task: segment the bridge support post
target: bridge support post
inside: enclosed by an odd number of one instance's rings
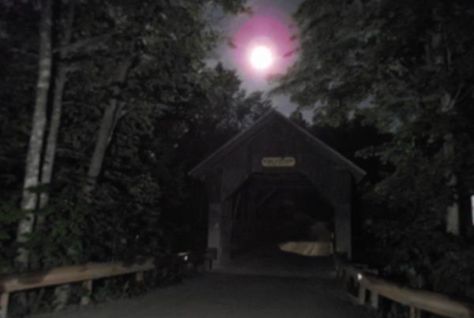
[[[342,205],[338,203],[335,208],[335,245],[336,253],[343,255],[345,255],[348,259],[352,258],[351,235],[351,204],[346,204]]]
[[[335,252],[339,254],[345,255],[348,259],[352,259],[352,220],[351,216],[352,212],[352,181],[350,173],[344,170],[340,170],[337,174],[336,183],[336,190],[334,194],[334,206],[335,228]]]
[[[220,203],[213,202],[209,204],[208,240],[208,248],[216,251],[216,256],[215,265],[217,265],[221,256],[221,236]]]
[[[223,202],[216,202],[210,203],[209,208],[208,243],[208,248],[216,250],[217,254],[217,258],[215,261],[215,266],[218,267],[224,265],[230,261],[231,249],[231,240],[232,224],[231,205],[228,199]]]

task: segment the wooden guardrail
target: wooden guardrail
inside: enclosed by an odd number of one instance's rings
[[[445,317],[454,318],[474,318],[474,305],[459,301],[445,295],[433,292],[404,287],[380,278],[375,275],[349,265],[344,264],[339,266],[337,270],[338,277],[342,278],[347,287],[352,282],[358,290],[356,302],[362,305],[368,304],[376,310],[379,306],[379,298],[383,297],[409,307],[409,318],[420,318],[423,311]]]
[[[138,282],[143,282],[144,276],[144,272],[156,269],[157,262],[153,259],[147,259],[132,264],[124,263],[91,263],[83,265],[73,266],[66,266],[38,272],[13,275],[0,276],[0,318],[7,318],[8,311],[9,297],[11,293],[16,292],[73,283],[78,283],[82,282],[85,293],[81,300],[81,305],[87,305],[90,301],[90,296],[92,292],[94,280],[99,279],[130,274],[135,274],[135,280]],[[183,264],[191,264],[196,257],[194,254],[185,252],[177,255],[183,262]],[[208,263],[209,268],[212,268],[213,254],[210,252],[199,255],[203,263]]]

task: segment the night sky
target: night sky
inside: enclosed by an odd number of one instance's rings
[[[296,56],[285,57],[284,55],[298,46],[298,42],[290,38],[298,32],[291,15],[298,7],[302,0],[289,1],[281,0],[250,0],[246,3],[252,8],[252,14],[243,14],[223,19],[219,21],[225,37],[232,42],[234,46],[229,45],[229,41],[224,41],[218,48],[213,63],[220,61],[226,68],[235,69],[242,81],[243,87],[248,93],[255,91],[262,91],[268,94],[271,86],[268,80],[268,75],[276,73],[284,73],[288,66],[295,61]],[[248,49],[255,43],[261,43],[272,48],[275,58],[273,65],[268,72],[257,72],[250,67]],[[276,109],[288,115],[297,107],[290,102],[288,96],[279,95],[270,97]]]

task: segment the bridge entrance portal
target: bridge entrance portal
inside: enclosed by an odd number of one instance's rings
[[[208,247],[217,251],[217,264],[224,265],[243,252],[252,248],[280,245],[288,241],[309,241],[326,242],[319,245],[322,253],[330,247],[334,252],[351,257],[351,218],[353,189],[366,173],[353,163],[281,114],[273,110],[263,116],[251,127],[229,141],[191,171],[190,175],[201,179],[206,184],[209,202]]]

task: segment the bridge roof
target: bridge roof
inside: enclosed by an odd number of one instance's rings
[[[192,169],[189,174],[194,177],[201,178],[212,172],[221,161],[226,159],[226,155],[244,145],[250,139],[254,137],[276,122],[281,123],[296,132],[301,138],[306,140],[310,146],[320,153],[324,153],[329,158],[340,166],[345,167],[351,174],[356,182],[360,182],[366,174],[364,170],[338,152],[279,112],[273,109],[271,109],[255,122],[252,126],[235,136]]]

